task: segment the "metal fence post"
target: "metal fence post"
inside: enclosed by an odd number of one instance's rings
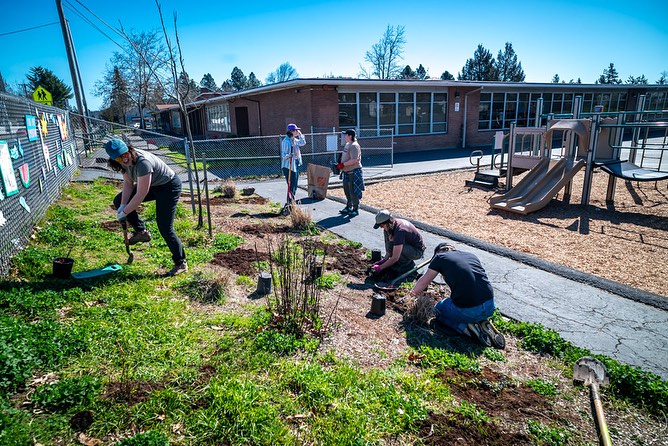
[[[186,157],[187,172],[190,194],[192,210],[193,216],[196,213],[195,202],[193,191],[192,175],[190,163],[190,150],[188,140],[187,138],[184,138],[185,157]]]

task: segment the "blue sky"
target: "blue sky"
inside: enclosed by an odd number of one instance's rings
[[[446,69],[456,76],[479,43],[496,55],[506,42],[511,42],[529,82],[549,82],[556,73],[565,81],[579,78],[585,83],[593,83],[612,61],[622,79],[643,74],[653,83],[668,69],[668,3],[664,0],[639,2],[608,0],[546,2],[541,0],[505,2],[472,0],[456,2],[424,0],[419,2],[387,0],[381,1],[315,0],[227,2],[190,2],[163,0],[161,5],[169,27],[173,27],[173,13],[177,11],[179,32],[188,73],[198,82],[205,73],[211,73],[219,86],[237,65],[247,76],[252,71],[262,81],[282,63],[289,62],[302,78],[332,75],[357,77],[366,52],[379,40],[389,24],[405,26],[406,44],[402,64],[417,68],[421,63],[432,77],[439,77]],[[69,85],[71,80],[60,27],[56,24],[18,33],[12,32],[59,21],[55,0],[8,1],[2,5],[3,17],[0,33],[0,70],[6,82],[13,86],[23,81],[31,67],[40,65],[53,71]],[[89,110],[100,108],[101,100],[92,94],[93,84],[102,77],[109,59],[119,47],[83,19],[81,14],[120,44],[122,40],[89,12],[86,7],[110,26],[145,31],[161,27],[154,0],[115,1],[63,0],[65,15],[70,24]]]

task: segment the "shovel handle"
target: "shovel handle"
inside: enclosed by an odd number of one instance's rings
[[[433,256],[432,258],[428,259],[420,264],[419,264],[410,270],[391,281],[388,285],[393,287],[395,284],[399,282],[406,277],[416,271],[417,271],[428,264],[433,260]]]
[[[596,416],[596,422],[598,430],[600,445],[605,446],[612,446],[612,443],[604,413],[598,389],[598,385],[595,382],[590,385],[591,395],[594,407]]]

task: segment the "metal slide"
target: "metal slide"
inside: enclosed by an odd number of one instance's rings
[[[543,161],[550,161],[545,159],[512,189],[503,195],[490,199],[490,207],[500,209],[525,215],[545,207],[585,164],[585,160],[580,160],[576,162],[563,158],[545,172]],[[534,173],[538,167],[542,168]]]

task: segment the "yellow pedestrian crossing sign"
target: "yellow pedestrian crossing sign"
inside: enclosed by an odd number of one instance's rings
[[[46,105],[52,105],[52,97],[51,93],[41,86],[38,86],[36,90],[33,93],[33,97],[34,101],[42,103]]]

